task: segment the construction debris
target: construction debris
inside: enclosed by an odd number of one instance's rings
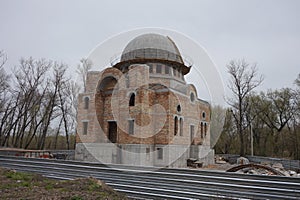
[[[237,164],[242,165],[249,164],[250,163],[248,159],[244,157],[239,157],[237,160]]]
[[[213,169],[218,170],[224,170],[224,166],[226,166],[227,167],[225,171],[241,173],[245,174],[260,175],[266,175],[270,176],[274,175],[295,177],[300,178],[300,173],[297,173],[296,171],[285,169],[282,163],[272,163],[274,164],[268,163],[262,163],[260,164],[250,163],[248,159],[244,157],[240,157],[236,159],[236,164],[231,164],[224,158],[216,155],[215,160],[215,167],[213,167]]]
[[[187,158],[187,165],[188,167],[199,168],[203,166],[203,162],[202,162],[198,160],[193,158],[189,158],[188,160]]]

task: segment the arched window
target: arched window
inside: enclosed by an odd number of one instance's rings
[[[181,110],[181,106],[179,104],[177,107],[177,112],[179,112],[180,114]]]
[[[201,132],[201,139],[203,139],[203,125],[202,121],[200,126]]]
[[[89,107],[89,97],[84,97],[84,109],[88,109]]]
[[[180,136],[183,136],[183,120],[184,119],[180,118]]]
[[[194,102],[195,100],[195,96],[193,92],[190,94],[190,98],[191,102]]]
[[[133,92],[130,97],[129,104],[129,106],[134,106],[135,104],[135,95]]]
[[[205,122],[204,126],[204,130],[205,136],[206,138],[207,130],[207,124]]]
[[[177,135],[178,131],[178,118],[179,117],[175,116],[174,123],[174,135]]]

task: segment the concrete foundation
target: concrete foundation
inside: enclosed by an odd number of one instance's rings
[[[135,144],[124,144],[102,143],[77,143],[76,146],[75,159],[85,161],[100,162],[106,164],[120,164],[140,166],[148,166],[178,168],[182,168],[187,167],[187,158],[193,158],[198,159],[204,166],[209,164],[213,164],[214,160],[214,151],[207,146],[191,145],[192,146],[184,145],[157,145]]]

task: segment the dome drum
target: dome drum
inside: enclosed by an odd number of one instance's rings
[[[138,49],[125,53],[123,53],[121,57],[121,61],[136,59],[146,58],[147,59],[156,59],[173,61],[181,63],[183,63],[181,56],[177,54],[165,50],[159,49],[147,48],[145,49]]]

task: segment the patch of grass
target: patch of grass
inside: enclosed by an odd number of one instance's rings
[[[83,200],[83,198],[79,196],[73,196],[73,198],[72,196],[70,200]]]
[[[59,188],[59,191],[62,192],[68,192],[69,190],[65,188]]]
[[[0,189],[5,189],[16,188],[20,185],[16,182],[15,183],[1,184],[0,185]]]
[[[18,172],[11,170],[0,168],[0,199],[30,199],[34,200],[47,199],[54,199],[77,200],[84,200],[89,199],[93,200],[100,199],[104,200],[111,199],[122,200],[127,199],[126,196],[115,191],[103,182],[94,178],[84,178],[72,180],[64,181],[60,181],[43,177],[43,176],[34,174]]]
[[[88,190],[91,191],[99,191],[101,188],[101,184],[100,186],[97,182],[90,180],[89,181],[89,185]]]
[[[54,188],[53,184],[47,184],[46,186],[45,184],[45,189],[48,190],[50,190]]]
[[[12,170],[9,170],[5,171],[4,175],[6,178],[14,180],[15,181],[8,184],[4,185],[5,186],[0,188],[6,188],[6,189],[10,188],[23,187],[27,187],[31,188],[34,183],[33,181],[34,179],[34,175],[32,174],[20,172],[17,172]]]
[[[26,182],[20,182],[20,185],[23,187],[31,187],[31,184],[29,182],[25,181]]]
[[[26,173],[21,172],[17,172],[10,170],[11,171],[7,171],[5,174],[6,177],[9,178],[10,178],[14,180],[27,181],[32,181],[33,177],[33,175]]]

